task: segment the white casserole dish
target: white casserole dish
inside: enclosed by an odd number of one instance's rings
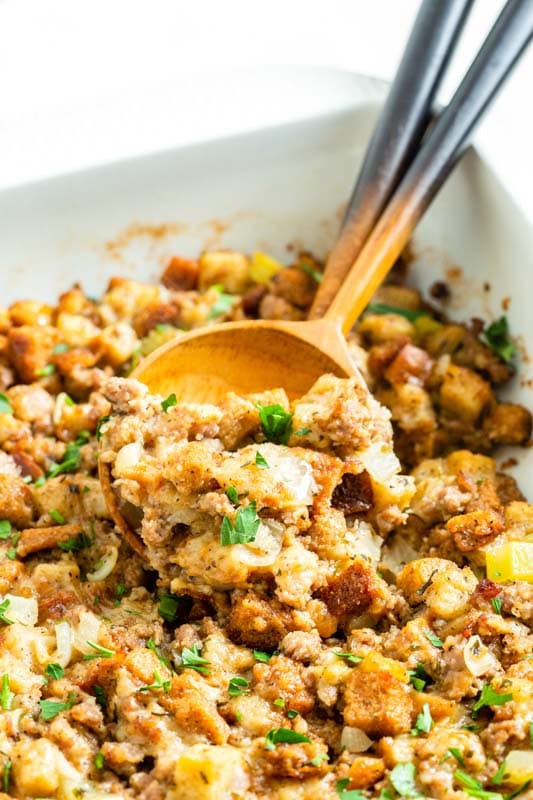
[[[335,237],[341,206],[345,202],[386,86],[371,78],[325,70],[321,82],[322,111],[313,103],[313,116],[276,125],[275,93],[263,74],[260,83],[272,111],[270,127],[203,142],[209,129],[209,104],[206,100],[205,126],[196,143],[27,186],[10,189],[0,194],[0,303],[31,297],[52,300],[76,280],[92,295],[102,292],[110,275],[122,274],[155,281],[170,253],[192,255],[205,247],[224,246],[246,250],[263,249],[286,262],[289,248],[304,246],[323,257]],[[448,279],[454,293],[449,312],[462,321],[474,315],[490,320],[501,316],[504,303],[512,332],[519,335],[523,356],[519,374],[505,391],[505,397],[533,408],[533,371],[526,354],[533,351],[533,328],[525,276],[531,272],[533,234],[531,227],[479,154],[469,150],[416,233],[410,282],[426,288],[436,279]],[[521,462],[515,471],[523,491],[533,498],[533,450],[512,451]],[[283,84],[287,93],[295,90],[288,67]],[[279,68],[271,80],[280,81]],[[217,108],[224,104],[217,93]],[[501,462],[510,454],[502,452]]]

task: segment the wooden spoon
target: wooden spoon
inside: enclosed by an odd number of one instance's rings
[[[450,103],[434,125],[348,273],[344,259],[329,259],[322,286],[325,295],[330,284],[340,287],[323,318],[300,322],[259,320],[228,323],[194,331],[164,345],[140,363],[131,376],[146,384],[152,392],[165,396],[174,393],[178,402],[218,402],[229,390],[244,394],[283,387],[291,399],[306,393],[319,376],[329,372],[341,377],[359,375],[350,358],[344,335],[356,321],[408,242],[418,222],[464,150],[472,130],[531,38],[533,31],[533,1],[509,0]],[[109,511],[125,538],[136,551],[145,556],[144,544],[127,520],[128,509],[120,507],[112,489],[109,466],[100,461],[99,474]]]

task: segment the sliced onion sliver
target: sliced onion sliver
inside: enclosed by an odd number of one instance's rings
[[[113,545],[107,549],[107,551],[101,559],[101,562],[98,568],[92,572],[86,575],[88,581],[93,582],[101,581],[108,577],[116,566],[118,555],[118,548]]]
[[[358,753],[367,751],[373,743],[371,739],[360,729],[356,727],[345,726],[342,731],[340,743],[343,748],[352,753]]]
[[[10,594],[6,594],[3,599],[9,601],[8,607],[4,615],[11,621],[20,623],[27,626],[33,626],[37,623],[38,617],[38,604],[36,598],[28,598]]]
[[[98,642],[102,622],[91,611],[82,611],[79,616],[79,621],[77,625],[73,627],[73,645],[74,649],[83,654],[94,652],[88,643],[89,641]]]
[[[65,621],[61,621],[55,626],[56,644],[56,653],[54,657],[54,661],[63,667],[67,667],[72,658],[72,650],[73,636],[70,624]]]

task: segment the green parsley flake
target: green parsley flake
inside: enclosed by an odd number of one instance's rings
[[[162,654],[158,647],[156,646],[155,642],[151,636],[147,641],[146,644],[147,649],[151,650],[165,667],[170,670],[170,665],[168,661]]]
[[[216,289],[219,294],[218,298],[210,310],[208,316],[210,320],[218,317],[229,312],[232,308],[236,299],[233,295],[229,294],[223,292],[221,287],[217,286],[212,286],[211,289]]]
[[[43,720],[48,721],[53,719],[60,713],[73,707],[76,702],[76,696],[74,692],[70,692],[66,702],[60,702],[46,699],[39,701],[39,704],[41,712],[41,716]]]
[[[305,436],[311,433],[311,429],[308,427],[303,427],[295,431],[294,435],[301,437],[301,436]]]
[[[237,697],[247,693],[249,686],[249,681],[244,678],[239,676],[235,676],[230,679],[228,685],[228,694],[232,697]]]
[[[451,757],[455,758],[461,767],[465,768],[465,762],[463,757],[461,753],[458,749],[454,747],[450,747],[446,754],[441,760],[441,763]]]
[[[491,603],[494,610],[497,614],[501,614],[503,602],[502,598],[498,597],[495,597],[491,599]]]
[[[11,620],[5,615],[8,610],[10,605],[10,601],[8,599],[4,599],[0,604],[0,621],[4,622],[4,623],[9,625],[13,624],[13,620]]]
[[[354,654],[347,652],[334,652],[334,655],[338,658],[344,659],[346,661],[352,664],[358,664],[363,661],[363,657],[354,655]]]
[[[293,415],[285,410],[280,404],[275,404],[266,406],[258,405],[260,422],[264,436],[269,441],[278,444],[287,444],[292,432],[292,424]]]
[[[438,648],[443,648],[443,643],[441,639],[429,629],[424,629],[424,634],[430,643],[434,646]]]
[[[181,667],[193,669],[203,674],[207,675],[211,674],[209,668],[210,662],[201,656],[197,645],[193,644],[191,648],[184,647],[181,654]]]
[[[258,468],[265,469],[270,469],[269,465],[266,460],[263,456],[258,450],[255,455],[255,464]]]
[[[365,800],[365,796],[360,789],[350,790],[347,788],[350,783],[350,778],[344,778],[346,779],[341,779],[336,782],[336,790],[338,797],[342,800]]]
[[[249,505],[237,508],[234,524],[227,515],[224,515],[220,531],[220,542],[222,546],[227,546],[237,544],[243,544],[251,542],[255,540],[260,524],[260,519],[256,512],[256,504],[254,500]]]
[[[168,397],[161,402],[161,406],[162,410],[166,413],[168,409],[177,405],[177,399],[175,393],[171,393]]]
[[[82,550],[91,546],[92,542],[91,538],[83,532],[81,532],[74,536],[70,536],[64,541],[57,542],[57,547],[65,552],[73,552]]]
[[[259,650],[255,649],[253,651],[253,655],[256,661],[262,662],[264,663],[268,663],[272,657],[273,654],[270,654],[264,651]]]
[[[421,662],[418,662],[416,668],[408,671],[409,679],[412,686],[418,691],[423,691],[427,684],[431,684],[433,680],[426,670],[424,666]]]
[[[58,680],[64,677],[65,672],[64,668],[60,665],[56,663],[48,663],[45,669],[45,673],[47,677],[53,680]]]
[[[299,264],[300,269],[310,276],[317,284],[321,283],[323,279],[323,274],[317,270],[312,267],[309,263],[301,261]]]
[[[169,679],[163,680],[159,672],[155,670],[153,673],[154,681],[152,684],[143,686],[139,688],[139,691],[143,691],[158,690],[162,689],[165,693],[169,692],[171,684],[171,680]]]
[[[464,789],[466,794],[472,797],[479,798],[482,800],[503,800],[502,795],[501,794],[484,790],[483,785],[477,780],[462,770],[456,770],[453,775],[457,781]]]
[[[56,372],[56,368],[54,364],[50,363],[41,368],[35,371],[35,375],[39,377],[48,377],[52,375]]]
[[[315,756],[315,757],[311,759],[309,763],[313,766],[318,767],[320,767],[323,761],[329,761],[329,755],[326,753],[320,753]]]
[[[97,770],[99,770],[103,769],[105,761],[103,753],[100,751],[98,751],[94,759],[94,765]]]
[[[503,316],[489,325],[482,335],[485,342],[502,360],[508,364],[512,364],[515,355],[517,351],[516,345],[510,338],[507,317]]]
[[[65,343],[58,343],[52,350],[52,354],[55,355],[61,354],[66,352],[70,350],[70,346]]]
[[[366,311],[373,314],[396,314],[404,317],[410,321],[414,321],[423,316],[428,316],[427,312],[419,310],[414,310],[401,308],[379,303],[377,303],[368,305]]]
[[[12,761],[8,758],[4,763],[3,779],[2,780],[3,790],[5,794],[9,794],[10,780],[10,776],[12,765]]]
[[[116,654],[113,650],[106,648],[95,642],[87,639],[87,644],[96,652],[92,653],[87,653],[83,655],[83,660],[92,660],[98,658],[111,658]]]
[[[91,686],[96,699],[96,701],[101,708],[105,709],[107,705],[107,699],[103,687],[96,685]]]
[[[411,732],[414,735],[418,735],[421,733],[427,733],[430,731],[434,724],[431,714],[429,704],[425,703],[422,708],[422,712],[418,714],[415,726]]]
[[[6,557],[10,559],[11,560],[16,560],[17,556],[17,552],[15,548],[11,546],[6,552]]]
[[[238,505],[239,501],[239,498],[238,493],[235,487],[230,485],[226,490],[226,495],[230,501],[231,502],[235,505]]]
[[[402,798],[417,798],[421,797],[420,793],[417,791],[415,781],[416,770],[415,765],[411,762],[399,762],[393,769],[390,774],[390,780],[394,788]]]
[[[14,696],[10,689],[9,678],[8,674],[4,674],[2,677],[0,695],[0,704],[3,710],[11,710],[12,701]]]
[[[158,611],[161,617],[170,623],[174,623],[178,618],[180,605],[183,599],[179,596],[174,594],[165,594],[160,596],[158,606]]]
[[[490,781],[491,785],[499,785],[503,782],[506,775],[506,771],[507,765],[505,758],[504,761],[500,765],[497,771],[493,777]]]
[[[68,443],[65,453],[61,462],[50,469],[47,474],[46,478],[54,478],[61,474],[75,471],[79,468],[81,461],[81,454],[80,447],[74,443]]]
[[[95,436],[97,440],[100,440],[103,434],[102,429],[103,425],[111,419],[111,415],[104,415],[98,419],[95,431]]]
[[[60,525],[66,524],[66,520],[64,516],[56,509],[52,509],[48,512],[53,521]]]
[[[480,697],[479,698],[474,705],[472,714],[473,718],[477,717],[480,710],[484,707],[497,706],[505,704],[513,699],[513,693],[500,693],[496,691],[490,683],[483,685]]]
[[[11,536],[12,528],[11,522],[7,520],[0,520],[0,540],[6,540]]]
[[[310,743],[311,740],[306,736],[290,729],[284,728],[278,728],[272,729],[265,735],[265,749],[270,750],[274,749],[276,744],[283,743]]]
[[[12,414],[13,409],[10,402],[8,397],[4,394],[0,392],[0,414]]]

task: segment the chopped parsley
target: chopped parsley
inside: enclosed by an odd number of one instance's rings
[[[232,308],[235,300],[235,296],[223,292],[222,287],[216,285],[209,288],[216,289],[219,294],[218,298],[210,310],[208,315],[208,319],[213,319],[229,312]]]
[[[273,704],[277,707],[284,708],[285,706],[285,701],[284,699],[280,697],[281,698],[276,698],[273,702]]]
[[[0,520],[0,540],[6,540],[11,536],[12,528],[11,522],[7,520]]]
[[[9,608],[10,604],[9,599],[4,599],[0,604],[0,621],[4,622],[4,623],[9,625],[13,624],[13,620],[11,620],[5,616],[5,615]]]
[[[0,392],[0,414],[11,414],[13,409],[10,402],[8,397],[4,394]]]
[[[76,702],[76,694],[73,692],[69,693],[67,702],[62,702],[45,699],[39,701],[42,719],[46,721],[52,720],[60,713],[73,707]]]
[[[147,649],[151,650],[165,667],[170,670],[170,665],[168,661],[162,654],[152,637],[147,640],[146,645]]]
[[[162,410],[166,413],[168,409],[177,405],[177,399],[175,393],[171,393],[168,397],[161,402],[161,406]]]
[[[17,552],[15,548],[11,546],[6,552],[6,557],[10,559],[11,560],[16,560],[17,556]]]
[[[308,275],[318,284],[322,283],[323,278],[323,274],[317,270],[312,267],[309,263],[301,261],[299,264],[300,269]]]
[[[97,440],[100,440],[102,435],[102,426],[111,419],[111,415],[104,415],[98,419],[95,431],[95,436]]]
[[[65,453],[61,462],[50,469],[47,474],[46,478],[52,478],[64,473],[76,471],[79,468],[81,460],[81,454],[80,447],[75,443],[68,443]]]
[[[329,761],[329,755],[326,753],[320,753],[311,759],[309,763],[313,766],[318,767],[320,767],[323,761]]]
[[[10,779],[10,775],[12,766],[12,761],[8,758],[4,763],[3,779],[2,783],[3,787],[4,794],[9,794]]]
[[[429,704],[425,703],[422,708],[422,712],[418,713],[414,728],[410,731],[414,735],[418,735],[421,733],[427,733],[430,731],[434,724],[431,714]]]
[[[48,512],[53,521],[60,525],[66,524],[66,520],[64,516],[56,509],[52,509]]]
[[[485,342],[505,363],[511,364],[516,353],[517,349],[515,344],[511,340],[509,336],[509,328],[507,318],[503,316],[493,322],[484,330],[482,335]]]
[[[434,646],[438,648],[443,648],[443,642],[438,636],[428,629],[424,629],[424,634],[430,643]]]
[[[103,709],[105,709],[107,705],[107,700],[104,689],[99,685],[93,685],[92,687],[96,700],[97,704]]]
[[[268,663],[272,657],[273,654],[270,654],[264,651],[253,649],[253,655],[256,661],[262,662],[264,663]]]
[[[82,446],[90,442],[91,435],[88,430],[81,430],[78,434],[74,442],[75,446]]]
[[[483,685],[480,697],[476,702],[474,706],[472,715],[474,718],[478,716],[480,710],[484,707],[496,706],[505,704],[513,699],[513,693],[500,693],[496,691],[490,683]]]
[[[100,751],[98,751],[94,759],[94,765],[97,770],[99,770],[103,769],[104,765],[105,762],[103,753]]]
[[[458,749],[454,747],[450,747],[445,755],[441,760],[441,764],[442,763],[452,757],[456,760],[461,767],[465,768],[465,762],[463,757],[461,753]]]
[[[95,642],[87,639],[87,644],[96,652],[92,653],[87,653],[83,655],[83,660],[92,660],[98,658],[111,658],[116,654],[113,650],[106,648]]]
[[[64,668],[60,665],[56,663],[48,663],[45,669],[45,673],[47,677],[53,680],[59,680],[64,676],[65,672]]]
[[[210,674],[210,662],[201,656],[197,645],[193,644],[190,648],[184,647],[181,654],[181,667],[193,669],[203,674],[208,675]]]
[[[490,781],[492,785],[500,785],[504,780],[506,776],[506,772],[507,764],[505,759],[500,765],[497,771],[493,777]]]
[[[293,415],[285,410],[280,404],[275,404],[266,406],[258,405],[259,416],[263,433],[266,439],[271,442],[278,444],[287,444],[291,434],[293,425],[292,423]]]
[[[115,593],[119,598],[123,596],[126,592],[126,587],[124,584],[120,583],[116,585]]]
[[[421,797],[420,793],[417,791],[415,781],[416,770],[415,765],[411,762],[399,762],[393,769],[390,774],[390,780],[394,788],[402,798],[417,798]]]
[[[9,675],[5,673],[2,677],[0,695],[0,704],[3,710],[10,710],[12,702],[14,695],[12,691],[11,693],[9,682]]]
[[[265,749],[270,750],[274,749],[276,744],[283,743],[310,743],[311,740],[306,736],[290,729],[281,727],[281,728],[270,729],[265,737]]]
[[[463,787],[466,794],[472,797],[479,798],[482,800],[503,800],[502,794],[484,790],[483,785],[476,779],[469,775],[464,771],[459,769],[454,771],[454,776],[457,781]]]
[[[226,489],[226,495],[230,501],[231,502],[235,505],[238,505],[239,501],[239,498],[238,493],[235,487],[231,485]]]
[[[334,655],[338,658],[343,659],[352,664],[358,664],[362,662],[364,657],[354,655],[354,654],[347,652],[334,652]]]
[[[165,594],[160,596],[158,606],[158,611],[161,617],[168,622],[173,623],[177,620],[179,613],[179,609],[182,599],[180,596],[173,594]]]
[[[70,347],[65,343],[57,343],[52,350],[52,355],[57,355],[69,351]]]
[[[294,709],[288,709],[287,713],[287,717],[290,719],[294,719],[295,717],[299,716],[299,712]]]
[[[258,468],[265,469],[270,469],[269,465],[266,460],[263,456],[258,450],[255,455],[255,464]]]
[[[367,311],[374,314],[394,314],[402,316],[410,321],[414,321],[423,316],[428,316],[427,312],[419,310],[415,310],[396,307],[380,303],[367,305]]]
[[[39,377],[48,377],[52,375],[56,372],[56,368],[54,364],[50,363],[41,368],[35,371],[35,375]]]
[[[81,532],[74,536],[70,536],[64,541],[58,542],[57,547],[66,552],[73,552],[82,550],[91,546],[92,542],[91,538],[83,532]]]
[[[363,795],[361,790],[357,789],[353,790],[349,790],[348,787],[350,783],[350,778],[345,778],[337,781],[336,784],[336,790],[338,797],[342,800],[365,800],[365,795]]]
[[[497,614],[501,614],[503,602],[502,598],[498,597],[495,597],[491,599],[491,603],[494,610]]]
[[[311,429],[308,427],[303,427],[295,431],[294,435],[299,436],[303,436],[307,435],[311,433]]]
[[[158,671],[154,669],[153,675],[154,679],[153,683],[149,685],[145,685],[139,688],[139,691],[145,692],[143,691],[157,690],[162,689],[165,693],[169,692],[171,684],[171,680],[169,679],[164,680]]]
[[[222,546],[238,544],[244,544],[255,540],[260,524],[260,519],[257,514],[255,500],[248,505],[238,508],[236,514],[234,524],[227,515],[224,515],[220,531],[220,542]]]
[[[247,693],[249,686],[249,681],[244,678],[239,676],[235,676],[230,679],[228,685],[228,694],[232,697],[237,697]]]
[[[427,685],[432,683],[433,680],[426,670],[424,666],[421,662],[418,662],[416,668],[408,671],[409,679],[412,686],[418,691],[423,691]]]

